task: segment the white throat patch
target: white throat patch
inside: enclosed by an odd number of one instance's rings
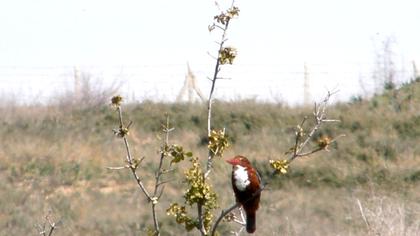
[[[245,167],[239,166],[241,165],[236,165],[236,167],[234,171],[234,183],[238,190],[243,191],[246,189],[246,188],[250,183],[248,176],[248,174]]]

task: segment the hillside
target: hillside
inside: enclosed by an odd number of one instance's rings
[[[395,90],[390,90],[369,99],[355,99],[350,103],[335,104],[329,107],[329,117],[342,120],[337,124],[327,124],[320,135],[336,136],[345,133],[328,151],[294,161],[288,174],[277,178],[263,194],[261,208],[258,212],[258,232],[263,235],[366,235],[368,230],[357,203],[361,202],[371,230],[382,235],[414,235],[420,231],[420,101],[420,81],[416,80]],[[143,235],[152,222],[144,206],[146,203],[127,170],[111,171],[105,167],[123,165],[124,148],[120,140],[113,135],[112,129],[117,127],[117,115],[110,106],[84,108],[56,106],[10,106],[1,107],[0,177],[4,180],[0,183],[0,235],[24,235],[37,233],[34,224],[41,223],[46,213],[50,210],[55,218],[63,220],[58,235]],[[225,127],[233,146],[226,152],[225,157],[241,154],[253,160],[264,176],[268,174],[268,159],[282,158],[284,153],[293,145],[294,128],[305,115],[311,114],[312,108],[293,108],[280,104],[258,103],[252,100],[229,102],[216,101],[214,105],[214,126],[220,128]],[[156,166],[160,141],[156,138],[167,112],[175,129],[170,138],[170,142],[182,145],[204,159],[206,152],[206,107],[202,104],[168,104],[145,102],[139,104],[130,104],[124,107],[127,119],[134,121],[130,136],[130,142],[136,156],[146,156],[143,175],[147,185],[151,184],[153,177],[152,167]],[[220,197],[220,206],[225,207],[233,203],[233,195],[223,194],[225,189],[230,189],[230,167],[220,160],[216,163],[213,180]],[[162,220],[165,235],[183,230],[164,211],[175,198],[180,181],[169,184],[159,210]],[[237,226],[224,223],[222,232]],[[173,176],[181,181],[180,170]]]

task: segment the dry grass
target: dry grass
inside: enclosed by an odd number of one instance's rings
[[[331,116],[343,120],[338,126],[327,126],[322,133],[330,135],[347,134],[330,152],[324,152],[294,162],[288,175],[277,178],[262,195],[262,204],[257,216],[257,235],[416,235],[420,230],[420,170],[420,120],[418,111],[420,107],[420,86],[418,82],[402,87],[395,96],[392,92],[364,101],[356,101],[352,104],[338,104],[330,108]],[[41,222],[49,210],[63,222],[57,230],[57,235],[144,235],[147,228],[152,226],[149,207],[127,171],[108,171],[106,166],[120,166],[124,159],[124,148],[119,139],[113,136],[112,130],[117,124],[116,116],[109,107],[69,110],[54,106],[19,106],[11,105],[0,108],[3,115],[0,119],[0,179],[0,235],[22,235],[35,234],[37,230],[34,225]],[[301,108],[291,108],[278,104],[262,104],[251,101],[241,101],[233,103],[217,102],[214,107],[214,126],[225,127],[233,142],[232,148],[227,151],[226,156],[241,154],[250,157],[265,176],[269,172],[267,161],[271,158],[281,157],[288,148],[293,145],[293,128],[309,110]],[[204,160],[207,152],[202,140],[206,136],[205,117],[205,108],[197,104],[159,104],[147,102],[128,106],[126,110],[129,119],[135,122],[129,138],[136,157],[146,156],[140,175],[144,177],[146,186],[153,185],[153,168],[157,165],[159,141],[156,137],[165,112],[169,114],[176,128],[171,137],[171,142],[180,144]],[[180,168],[173,176],[174,181],[169,184],[157,211],[161,215],[162,235],[179,235],[183,230],[164,212],[170,203],[180,199],[179,193],[183,186]],[[221,160],[216,161],[212,179],[220,198],[221,207],[228,207],[234,200],[229,181],[230,167]],[[233,224],[223,223],[220,228],[223,235],[239,226]],[[361,202],[369,227],[365,223],[356,200]]]

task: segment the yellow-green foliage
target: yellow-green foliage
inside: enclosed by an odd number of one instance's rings
[[[232,64],[237,55],[237,51],[235,48],[231,47],[224,47],[220,52],[219,59],[221,64]]]
[[[289,162],[286,160],[270,160],[269,162],[271,167],[277,172],[279,173],[286,174],[288,172]]]
[[[193,218],[187,214],[186,206],[181,206],[177,203],[172,203],[168,209],[167,210],[167,214],[175,217],[178,224],[184,224],[187,231],[191,231],[193,229],[198,227],[198,220],[193,220]]]
[[[228,137],[225,132],[224,130],[212,130],[209,136],[209,141],[208,148],[212,154],[212,155],[221,157],[223,154],[226,148],[228,148],[230,144],[229,145]]]
[[[183,149],[183,147],[175,144],[172,145],[168,146],[165,146],[164,150],[163,151],[165,156],[168,156],[172,158],[171,163],[177,163],[184,160],[186,156],[191,158],[193,154],[191,153],[193,152],[185,152]]]
[[[210,230],[211,224],[213,217],[212,210],[218,207],[217,199],[217,195],[214,191],[212,186],[209,183],[204,177],[204,174],[200,165],[197,157],[192,157],[194,158],[190,158],[191,166],[188,170],[185,171],[185,178],[187,186],[187,190],[184,194],[185,203],[192,207],[201,206],[204,208],[203,215],[203,224],[206,231]],[[187,211],[185,206],[180,205],[176,203],[174,203],[167,209],[167,213],[176,217],[177,223],[186,225],[184,226],[188,231],[193,229],[195,227],[199,227],[199,220],[190,216]]]
[[[222,13],[214,17],[214,20],[218,23],[224,25],[228,24],[231,19],[238,16],[240,11],[238,7],[233,6],[233,7],[226,11],[227,12],[222,12]]]

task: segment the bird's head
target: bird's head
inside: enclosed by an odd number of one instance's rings
[[[251,164],[247,158],[243,156],[238,156],[240,155],[233,157],[232,159],[226,160],[229,164],[234,165],[232,166],[239,165],[244,167],[248,167],[252,165]]]

